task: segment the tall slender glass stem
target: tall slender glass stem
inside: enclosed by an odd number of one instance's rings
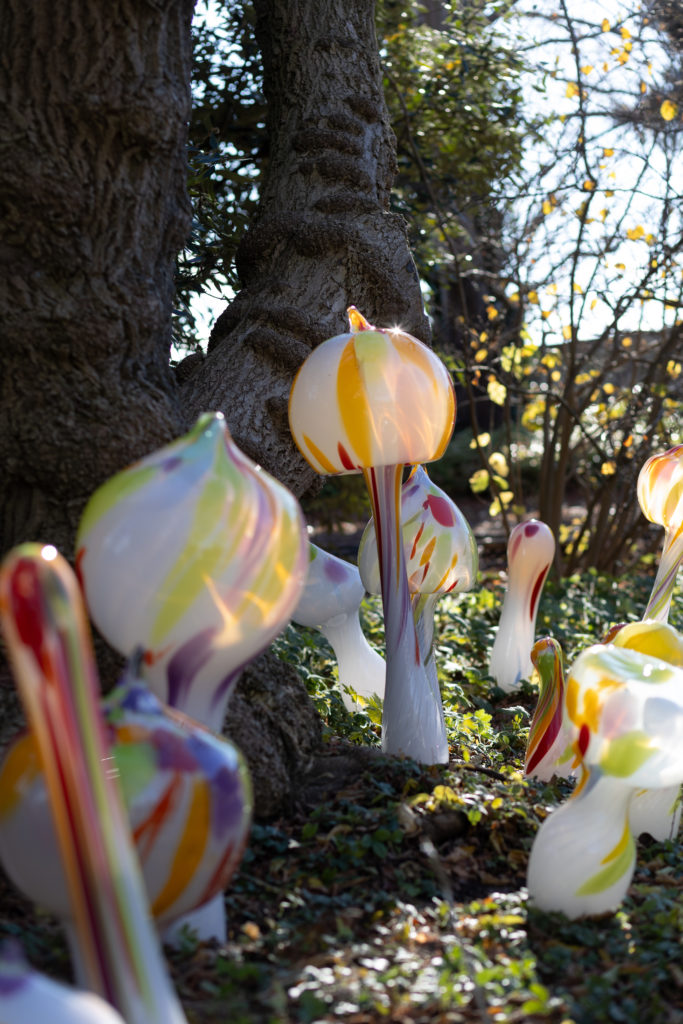
[[[375,525],[385,626],[386,652],[386,680],[382,726],[382,748],[388,753],[408,756],[427,764],[448,762],[448,749],[441,701],[437,686],[435,691],[424,664],[411,603],[400,525],[400,494],[403,466],[378,466],[363,471],[370,497]]]
[[[666,623],[668,619],[672,595],[677,576],[683,557],[683,531],[667,531],[658,570],[651,595],[643,619],[651,619]]]

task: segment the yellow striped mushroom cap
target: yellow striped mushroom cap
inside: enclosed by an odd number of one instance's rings
[[[678,445],[664,452],[653,456],[646,461],[639,474],[637,488],[638,499],[642,512],[649,521],[662,526],[666,529],[679,528],[683,523],[683,445]]]
[[[380,329],[372,327],[352,306],[348,311],[350,331],[327,340],[312,351],[299,370],[291,391],[289,406],[290,427],[295,441],[309,464],[323,475],[357,472],[372,467],[430,462],[442,456],[452,432],[456,407],[453,387],[446,367],[434,352],[415,338],[399,329]]]

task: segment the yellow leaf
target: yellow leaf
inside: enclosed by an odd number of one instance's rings
[[[623,338],[621,342],[622,346],[627,348],[632,346],[633,342],[631,337],[629,336],[628,336]]]
[[[615,392],[615,387],[612,383],[608,382],[603,385],[603,390],[606,395],[611,395]]]
[[[496,474],[505,478],[509,473],[509,469],[506,458],[502,452],[496,451],[491,454],[488,460],[489,464]]]
[[[572,329],[571,325],[564,325],[562,329],[562,335],[565,340],[570,340],[572,336]]]
[[[469,483],[471,488],[474,493],[480,493],[488,488],[489,482],[489,472],[484,469],[478,469],[469,479]]]
[[[583,290],[581,286],[578,283],[574,282],[573,287],[574,292],[576,293],[583,294]]]
[[[504,405],[506,398],[507,390],[505,386],[494,378],[490,378],[487,387],[488,394],[491,401],[500,406]]]
[[[675,379],[679,377],[681,373],[681,364],[673,360],[669,360],[667,364],[667,373]]]
[[[491,438],[489,432],[483,432],[478,435],[476,439],[474,438],[470,441],[469,448],[474,449],[478,447],[476,446],[485,447],[490,443]]]
[[[620,32],[622,39],[629,39],[631,38],[631,34],[629,30],[624,26],[622,26],[620,30]]]
[[[520,297],[519,292],[514,292],[508,296],[508,300],[513,303],[517,304],[520,300]]]
[[[609,212],[607,208],[603,208],[600,212],[600,216],[603,222],[604,222],[609,213]]]
[[[655,241],[655,237],[653,234],[649,233],[645,236],[645,241],[648,246],[650,246],[654,245]]]
[[[538,304],[539,301],[537,292],[534,290],[528,292],[528,301],[532,304]]]
[[[574,82],[568,82],[566,89],[566,97],[570,99],[579,94],[579,89],[578,85]]]
[[[561,372],[558,370],[554,370],[551,374],[551,380],[554,382],[558,382],[561,380],[562,376]]]
[[[486,307],[487,315],[489,320],[493,320],[497,318],[499,314],[498,310],[494,306],[490,305]]]
[[[596,183],[590,179],[586,179],[582,184],[582,189],[585,191],[594,191]]]
[[[603,151],[603,156],[606,157],[610,157],[614,155],[614,149],[612,148],[604,148]]]
[[[623,262],[619,262],[615,264],[615,268],[621,271],[623,271],[627,268]]]
[[[598,300],[596,299],[591,300],[590,309],[591,310],[595,309]]]
[[[545,200],[542,205],[542,211],[544,215],[550,214],[553,208],[551,203],[549,200]]]
[[[601,467],[601,474],[605,476],[613,475],[616,471],[616,464],[611,459],[610,461],[603,463]]]
[[[678,110],[677,105],[668,99],[663,101],[660,107],[660,114],[663,119],[667,121],[671,121],[676,117]]]
[[[545,290],[546,294],[554,295],[557,294],[558,288],[556,283],[553,282],[547,286]]]
[[[580,69],[583,74],[588,75],[592,72],[593,68],[594,70],[593,65],[588,64],[581,67]]]
[[[601,26],[602,32],[606,32],[610,30],[610,24],[607,18],[605,18],[602,22]]]
[[[645,233],[644,229],[642,225],[638,225],[634,228],[627,230],[627,237],[631,240],[637,240],[641,238]]]
[[[609,64],[608,62],[604,62],[602,66],[604,72],[608,72],[609,70]]]
[[[614,191],[609,189],[604,191],[606,192],[604,193],[605,197],[609,198],[614,196]]]
[[[643,94],[647,92],[647,84],[641,80],[640,85],[640,92]]]
[[[488,353],[487,349],[481,349],[476,352],[474,358],[477,363],[483,362],[487,357]]]
[[[479,334],[479,341],[483,343],[487,341],[488,337],[488,336],[487,332],[483,331]]]
[[[541,310],[541,314],[543,319],[547,319],[551,316],[551,311],[549,310]]]

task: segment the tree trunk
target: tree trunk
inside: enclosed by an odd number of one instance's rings
[[[287,403],[294,374],[312,348],[326,338],[346,330],[345,308],[354,303],[370,321],[382,326],[396,323],[425,340],[430,333],[402,218],[387,211],[395,166],[395,148],[384,101],[371,0],[256,0],[257,34],[263,53],[270,147],[268,165],[257,215],[238,252],[238,267],[243,289],[217,322],[211,337],[208,356],[184,385],[184,396],[194,415],[203,409],[222,408],[237,444],[300,496],[317,476],[297,452],[288,430]]]
[[[382,95],[371,0],[284,0],[258,3],[259,37],[263,48],[270,113],[271,155],[259,216],[241,250],[240,269],[245,289],[217,323],[208,357],[178,385],[169,364],[174,260],[190,225],[185,183],[193,0],[67,0],[53,4],[0,0],[0,196],[2,225],[0,237],[0,455],[4,492],[0,497],[0,543],[2,551],[25,539],[51,542],[69,556],[83,503],[104,479],[183,432],[203,408],[224,410],[239,445],[300,495],[314,476],[294,449],[287,424],[287,399],[293,375],[313,344],[345,328],[345,307],[353,302],[380,325],[396,321],[423,338],[429,332],[402,220],[386,211],[394,165],[393,146]],[[243,745],[255,771],[257,811],[274,814],[319,743],[320,724],[301,682],[263,658],[245,672],[230,714],[230,734]],[[0,692],[9,679],[0,663]]]
[[[0,206],[0,461],[4,475],[0,512],[0,544],[2,551],[24,539],[52,541],[70,556],[75,528],[86,497],[109,475],[183,431],[187,420],[180,407],[169,362],[174,258],[188,231],[190,214],[186,191],[185,133],[190,108],[191,24],[193,0],[122,0],[118,3],[84,0],[44,3],[4,0],[0,4]]]

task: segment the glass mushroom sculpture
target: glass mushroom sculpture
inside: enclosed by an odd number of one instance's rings
[[[0,1021],[4,1024],[29,1024],[45,1020],[52,1024],[126,1024],[112,1006],[94,993],[79,991],[55,981],[30,968],[17,946],[6,943],[0,950]]]
[[[419,717],[420,727],[423,733],[419,740],[421,749],[432,749],[431,757],[435,763],[447,763],[448,747],[433,645],[434,612],[437,601],[446,594],[470,590],[474,584],[478,568],[478,554],[475,540],[469,525],[455,503],[430,480],[423,466],[414,467],[401,488],[401,533],[413,614],[421,657],[430,687],[425,693],[425,705]],[[359,564],[362,581],[369,592],[380,593],[380,582],[376,531],[372,519],[364,532],[359,549]],[[406,719],[403,723],[404,737],[403,744],[408,748],[418,740],[415,720]]]
[[[535,626],[541,591],[554,556],[555,544],[552,532],[546,524],[533,519],[513,527],[507,545],[508,567],[508,583],[498,628],[489,663],[489,673],[507,694],[518,688],[522,679],[530,677],[532,671],[531,652],[534,642]]]
[[[196,929],[200,938],[225,939],[225,913],[221,894],[240,860],[248,836],[251,814],[251,786],[244,762],[236,747],[189,719],[164,707],[131,670],[101,704],[107,765],[118,775],[154,918],[171,939],[182,920]],[[49,810],[53,773],[69,767],[69,803],[79,803],[78,787],[87,785],[79,744],[89,751],[101,726],[66,719],[54,735],[54,763],[41,769],[40,736],[35,728],[18,738],[10,748],[0,769],[0,856],[12,881],[34,901],[51,909],[63,921],[73,949],[78,950],[73,931],[78,923],[67,890],[57,848],[58,839]],[[97,683],[76,580],[60,555],[48,560],[36,545],[19,550],[3,575],[3,615],[10,644],[32,629],[52,656],[39,694],[67,716],[67,695],[74,689],[73,704],[83,688]],[[36,591],[32,607],[21,620],[17,592],[29,580]]]
[[[667,622],[673,590],[683,557],[683,444],[648,459],[640,471],[637,487],[638,498],[642,512],[649,521],[661,525],[665,531],[664,545],[653,589],[643,618]]]
[[[525,775],[547,781],[554,775],[568,777],[580,770],[581,757],[577,750],[578,732],[568,713],[566,702],[566,686],[562,664],[562,653],[559,644],[550,636],[538,640],[532,651],[532,660],[540,679],[539,700],[531,722],[526,754]],[[674,837],[680,822],[679,785],[634,792],[629,807],[630,828],[635,836],[647,832],[659,841]],[[610,630],[604,643],[635,650],[683,669],[683,639],[667,624],[650,621],[621,625]]]
[[[641,789],[634,794],[629,807],[630,826],[634,835],[647,833],[660,842],[672,838],[677,834],[681,816],[680,785],[674,784],[670,786],[653,789]],[[609,641],[616,646],[635,650],[645,655],[650,655],[683,670],[683,638],[669,624],[655,620],[624,624],[614,633]]]
[[[574,729],[568,717],[565,704],[565,694],[566,690],[561,647],[554,638],[547,636],[539,639],[534,645],[531,652],[531,661],[539,676],[539,697],[530,726],[525,761],[525,775],[548,781],[556,774],[567,778],[577,768],[578,762],[573,752]]]
[[[25,829],[22,857],[36,865],[38,873],[55,880],[54,861],[61,859],[68,892],[49,893],[53,902],[67,901],[75,938],[76,966],[87,986],[117,1008],[128,1024],[184,1024],[185,1018],[169,980],[149,913],[147,901],[100,712],[96,672],[77,582],[67,564],[51,546],[26,545],[9,554],[0,573],[0,616],[9,654],[34,740],[27,775],[18,771],[16,746],[10,754],[3,780],[0,832],[4,853],[13,840],[7,836],[8,817],[16,819],[25,786],[42,770],[49,793],[49,805],[60,847],[43,843],[44,834]],[[43,802],[42,817],[49,818],[47,800]]]
[[[245,456],[233,443],[221,413],[206,413],[188,434],[111,478],[92,497],[85,510],[77,536],[77,565],[91,617],[105,638],[126,657],[143,647],[143,677],[159,698],[220,734],[231,689],[245,664],[263,650],[291,618],[305,580],[308,543],[300,510],[294,495]]]
[[[564,912],[570,918],[616,910],[626,894],[635,867],[635,842],[629,817],[631,800],[638,790],[671,787],[683,781],[683,670],[638,651],[612,645],[592,645],[577,658],[567,678],[566,708],[576,731],[575,749],[581,763],[582,776],[573,795],[544,821],[534,841],[529,862],[527,882],[531,901],[543,910]]]
[[[349,311],[349,332],[324,341],[310,353],[296,376],[290,395],[289,416],[293,437],[307,461],[321,474],[362,472],[368,488],[377,537],[386,644],[386,677],[381,744],[387,753],[407,755],[429,764],[434,750],[419,748],[420,714],[430,685],[422,660],[413,616],[399,523],[400,492],[404,465],[433,461],[443,454],[452,432],[455,413],[455,395],[446,367],[430,349],[399,329],[375,329],[352,307]],[[407,745],[404,722],[413,720],[416,742]]]
[[[291,619],[298,624],[317,629],[324,635],[332,647],[338,662],[339,680],[345,705],[351,711],[357,708],[357,700],[347,691],[352,690],[362,698],[384,697],[385,677],[385,662],[369,644],[361,628],[358,610],[366,593],[357,567],[310,543],[308,572],[305,585]]]

